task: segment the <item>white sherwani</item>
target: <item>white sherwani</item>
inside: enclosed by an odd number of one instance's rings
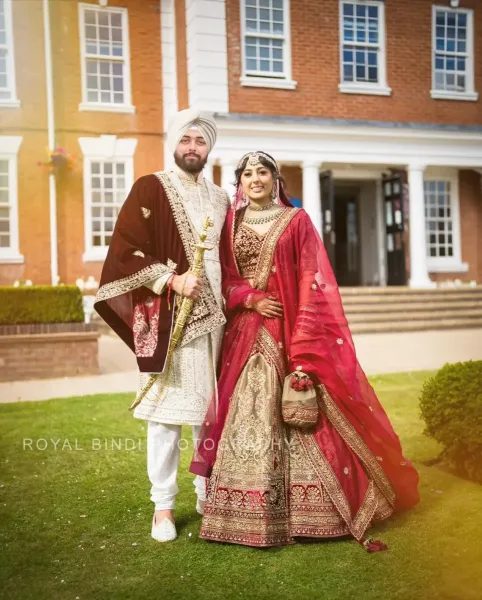
[[[161,376],[155,383],[134,412],[134,417],[159,423],[172,424],[201,425],[209,405],[216,391],[216,366],[220,351],[224,327],[222,326],[209,333],[200,336],[174,351],[169,379],[161,395],[160,388]],[[206,243],[213,246],[212,250],[207,250],[204,255],[204,269],[217,302],[222,309],[223,303],[221,289],[221,267],[219,259],[219,241],[228,206],[227,195],[221,196],[225,200],[220,202],[220,196],[212,192],[212,187],[207,185],[201,172],[197,179],[175,166],[167,174],[181,197],[194,238],[198,242],[203,223],[209,215],[215,226],[210,229]],[[141,390],[149,373],[141,373],[139,384]],[[168,273],[161,285],[157,281],[157,291],[161,291],[170,275]],[[175,300],[176,295],[172,294],[171,302]]]

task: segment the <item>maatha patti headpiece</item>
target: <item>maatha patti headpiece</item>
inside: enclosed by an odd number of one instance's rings
[[[252,153],[245,154],[240,161],[238,165],[238,169],[241,168],[247,157],[246,167],[254,168],[262,164],[260,159],[262,157],[267,161],[275,168],[276,172],[279,172],[278,166],[274,160],[270,156],[263,152],[250,152]]]

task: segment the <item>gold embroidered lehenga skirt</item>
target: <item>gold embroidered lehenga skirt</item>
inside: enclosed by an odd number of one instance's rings
[[[340,459],[333,450],[331,456],[325,454],[314,440],[313,433],[284,425],[281,414],[282,382],[284,378],[284,362],[281,324],[278,319],[269,319],[260,330],[250,356],[235,387],[210,480],[200,535],[204,539],[261,547],[289,544],[297,537],[329,538],[347,535],[356,531],[362,534],[372,521],[388,517],[394,511],[380,490],[372,480],[361,508],[350,528],[342,515],[346,500],[330,465],[332,461]],[[328,440],[327,447],[333,448],[333,439],[338,443],[342,440],[324,414],[323,428]],[[343,453],[345,477],[356,476],[357,467],[353,453]],[[319,408],[323,414],[323,400]]]

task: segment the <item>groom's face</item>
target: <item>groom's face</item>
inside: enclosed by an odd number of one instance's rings
[[[174,154],[175,162],[180,168],[189,173],[195,174],[201,172],[206,163],[209,151],[205,140],[200,131],[195,129],[189,129],[181,139]]]

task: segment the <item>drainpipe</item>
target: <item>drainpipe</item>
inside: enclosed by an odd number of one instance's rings
[[[49,0],[43,0],[44,37],[45,43],[45,60],[46,82],[47,108],[48,134],[48,147],[52,152],[55,148],[55,133],[54,110],[53,85],[52,63],[51,42],[50,25]],[[49,180],[50,235],[51,282],[54,286],[58,284],[58,256],[57,221],[57,207],[55,177],[54,173],[49,173]]]

